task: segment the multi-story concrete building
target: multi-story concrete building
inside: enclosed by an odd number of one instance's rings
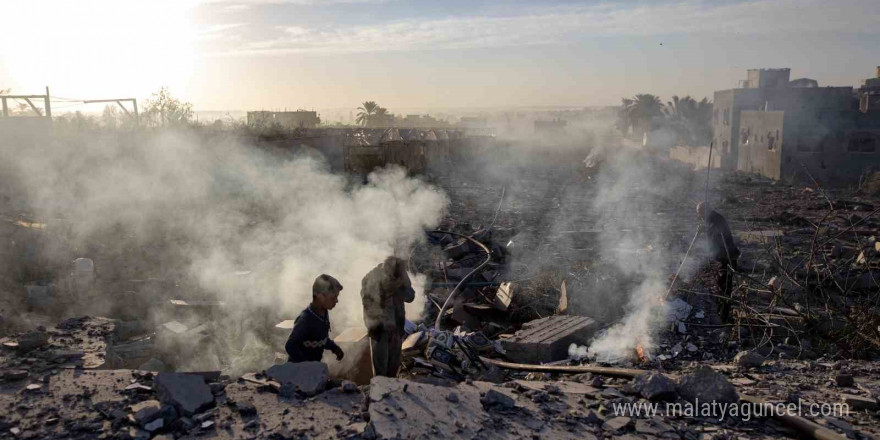
[[[742,111],[758,110],[773,111],[800,111],[845,110],[851,109],[853,105],[853,87],[813,87],[815,81],[804,79],[797,80],[793,85],[790,80],[790,69],[752,69],[747,72],[747,80],[741,81],[740,88],[718,91],[714,93],[713,118],[713,139],[715,154],[720,155],[722,168],[732,170],[739,169],[740,117]]]
[[[880,111],[880,65],[876,69],[876,77],[864,80],[862,87],[859,90],[859,95],[860,101],[859,106],[861,111],[866,113]]]
[[[735,147],[737,162],[737,170],[754,173],[775,179],[800,179],[808,181],[847,183],[857,182],[867,173],[880,170],[880,107],[876,104],[872,80],[867,80],[857,96],[850,87],[834,87],[799,89],[789,88],[787,92],[767,91],[760,96],[765,100],[763,108],[753,109],[740,108],[736,120]],[[722,131],[715,134],[723,140],[730,133],[729,126],[721,123]],[[863,105],[859,109],[859,96]]]

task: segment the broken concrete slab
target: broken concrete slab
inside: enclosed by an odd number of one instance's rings
[[[417,438],[421,437],[472,438],[480,432],[490,416],[483,409],[478,389],[472,388],[457,390],[438,386],[384,377],[374,377],[370,384],[370,425],[377,438]],[[452,402],[447,398],[453,390],[456,395]]]
[[[641,375],[635,378],[632,385],[633,390],[648,400],[673,400],[677,395],[675,383],[669,378],[659,373],[648,373],[650,374]]]
[[[754,368],[758,368],[762,366],[764,361],[764,357],[757,353],[753,351],[740,351],[734,358],[734,363],[740,367],[747,369]]]
[[[160,402],[156,400],[148,400],[132,405],[132,417],[133,421],[143,427],[145,425],[159,418],[161,412],[162,406]]]
[[[202,376],[182,373],[159,373],[154,379],[154,385],[161,400],[174,406],[181,415],[191,416],[207,409],[214,405],[214,397],[209,387]]]
[[[18,345],[17,345],[16,349],[21,352],[28,352],[47,345],[49,341],[49,337],[47,333],[42,331],[31,331],[19,336],[16,341]]]
[[[660,418],[654,418],[652,419],[640,419],[636,420],[635,427],[636,432],[641,434],[655,436],[662,436],[664,433],[675,432],[675,428],[662,421]]]
[[[329,376],[329,371],[327,366],[321,362],[311,362],[289,363],[274,366],[266,370],[266,375],[271,379],[277,382],[282,386],[286,384],[292,384],[301,393],[307,396],[313,396],[325,390],[327,381]]]
[[[509,410],[515,408],[515,400],[512,398],[496,390],[488,390],[481,399],[481,403],[483,404],[484,408],[488,410],[493,409]]]
[[[587,395],[591,396],[597,394],[600,390],[587,384],[571,381],[558,381],[554,382],[540,381],[516,380],[513,383],[526,389],[540,391],[549,391],[547,387],[555,387],[555,389],[562,393],[576,395]]]
[[[136,368],[145,363],[154,357],[154,348],[152,338],[145,338],[120,344],[113,344],[106,348],[107,353],[108,363],[110,368]]]
[[[580,345],[585,345],[598,329],[598,323],[591,318],[582,316],[561,316],[557,315],[530,322],[512,337],[501,341],[507,357],[514,362],[527,363],[539,363],[567,359],[569,345],[573,343]]]
[[[151,433],[155,432],[164,427],[165,423],[163,419],[160,418],[148,423],[143,426],[144,430],[145,430]]]
[[[717,372],[710,367],[706,366],[700,366],[693,373],[683,376],[680,380],[677,388],[680,395],[685,399],[693,402],[698,399],[703,402],[736,403],[739,399],[738,393],[734,387],[723,374]]]
[[[864,411],[862,410],[875,411],[880,409],[877,400],[871,397],[866,397],[849,394],[843,394],[842,397],[843,401],[848,405],[851,410],[856,411]]]
[[[850,387],[854,386],[855,382],[853,376],[849,374],[839,374],[835,376],[835,382],[837,386],[842,387]]]
[[[606,431],[614,432],[618,432],[623,430],[632,424],[632,419],[629,417],[619,416],[621,417],[615,417],[608,420],[602,425],[602,429]]]

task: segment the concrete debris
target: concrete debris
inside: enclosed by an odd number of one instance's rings
[[[237,401],[233,405],[238,413],[243,416],[248,417],[257,415],[257,410],[253,403],[249,402]]]
[[[652,436],[662,436],[667,433],[675,433],[675,428],[666,423],[661,418],[652,418],[650,419],[638,419],[635,423],[635,431],[640,434]]]
[[[148,400],[132,405],[132,415],[134,422],[135,422],[143,427],[145,425],[155,420],[160,417],[162,406],[160,402],[156,400]]]
[[[487,418],[480,402],[479,393],[476,389],[456,390],[458,402],[450,402],[447,397],[451,391],[444,387],[382,377],[372,378],[370,386],[369,420],[371,429],[378,438],[415,438],[426,436],[461,438],[471,438],[479,432]]]
[[[299,392],[306,396],[313,396],[325,390],[328,378],[329,371],[326,365],[320,362],[304,362],[300,363],[287,363],[280,365],[276,365],[266,370],[266,376],[282,385],[291,384]]]
[[[835,382],[837,386],[842,387],[851,387],[855,385],[854,377],[850,374],[839,374],[835,376]]]
[[[683,300],[679,298],[675,298],[674,300],[667,302],[667,304],[669,311],[668,320],[683,321],[687,319],[693,307],[689,304]]]
[[[496,409],[507,410],[515,408],[515,403],[514,399],[496,390],[488,390],[482,398],[481,402],[486,409]]]
[[[33,332],[28,332],[18,337],[16,349],[22,352],[28,352],[45,346],[49,343],[49,338],[48,334],[42,331],[31,331]]]
[[[535,363],[562,360],[568,356],[568,349],[571,344],[586,345],[599,328],[598,323],[589,317],[579,316],[556,316],[539,319],[531,322],[512,337],[502,340],[502,346],[506,352],[506,357],[515,362],[526,363]]]
[[[207,409],[214,405],[214,397],[204,378],[198,375],[178,373],[159,373],[154,379],[154,385],[161,401],[171,404],[182,415],[191,416]]]
[[[164,424],[165,423],[163,419],[160,418],[144,425],[143,428],[147,431],[151,433],[155,432],[162,428],[163,428]]]
[[[678,386],[678,391],[682,398],[692,402],[699,400],[703,402],[736,403],[739,399],[738,394],[734,386],[730,383],[726,377],[707,366],[700,366],[693,373],[685,375],[680,379]]]
[[[651,400],[673,400],[677,395],[675,383],[669,378],[659,373],[649,373],[651,374],[642,375],[635,378],[632,384],[632,390],[646,399]]]
[[[621,416],[615,417],[608,420],[602,425],[602,429],[609,432],[613,433],[621,431],[629,427],[632,423],[632,419],[630,417]]]
[[[740,351],[734,358],[734,363],[740,367],[745,369],[758,368],[762,366],[764,362],[764,357],[754,351]]]
[[[866,397],[849,394],[843,394],[842,397],[844,402],[848,405],[850,410],[855,411],[877,411],[880,407],[878,404],[877,399],[872,397]]]
[[[346,393],[353,393],[358,391],[358,386],[354,382],[348,381],[343,381],[341,387],[342,391]]]
[[[660,412],[653,418],[614,412],[615,405],[680,399],[729,403],[737,400],[737,391],[775,403],[846,402],[852,412],[835,417],[815,417],[811,421],[857,440],[880,436],[877,419],[880,371],[871,361],[854,361],[848,357],[876,358],[878,263],[876,200],[845,189],[804,189],[723,172],[711,174],[712,199],[736,229],[755,227],[756,232],[738,233],[742,247],[733,322],[718,322],[715,274],[695,264],[692,276],[673,285],[668,299],[668,322],[653,335],[629,334],[652,353],[643,360],[615,359],[611,367],[656,369],[634,380],[550,371],[528,373],[481,365],[482,357],[564,367],[584,361],[598,326],[591,318],[565,315],[583,313],[603,322],[626,310],[625,295],[583,295],[602,288],[629,293],[642,281],[599,262],[603,233],[615,232],[651,241],[617,249],[633,256],[657,250],[683,251],[697,222],[692,212],[679,213],[678,201],[701,198],[701,192],[652,204],[655,194],[633,195],[648,217],[673,221],[634,225],[625,217],[596,225],[596,216],[572,214],[593,212],[596,180],[587,186],[556,177],[553,169],[536,182],[524,171],[506,187],[512,194],[492,219],[492,226],[472,228],[470,222],[484,221],[497,201],[492,177],[475,186],[464,172],[452,179],[432,175],[438,186],[450,188],[450,214],[442,226],[476,238],[493,250],[488,264],[462,285],[452,311],[433,329],[431,311],[420,325],[406,324],[404,379],[370,378],[369,342],[364,329],[347,329],[335,338],[346,352],[346,362],[329,365],[284,364],[271,368],[273,352],[280,352],[293,321],[264,334],[265,327],[289,317],[269,313],[268,324],[247,322],[268,355],[266,362],[240,369],[234,358],[243,351],[221,333],[231,312],[223,303],[166,270],[155,271],[168,279],[148,281],[149,261],[135,271],[115,267],[112,254],[69,260],[76,253],[61,253],[61,275],[40,267],[0,275],[0,293],[10,293],[0,324],[6,330],[0,343],[0,378],[6,392],[0,394],[0,435],[22,438],[147,438],[164,433],[167,438],[305,438],[681,438],[686,439],[791,437],[794,432],[766,420],[679,418]],[[424,261],[414,251],[412,268],[428,276],[425,291],[428,302],[442,304],[451,288],[486,257],[472,242],[444,233],[431,233],[436,252]],[[72,318],[53,328],[34,329],[71,308],[89,305],[79,294],[115,299],[107,325],[98,318]],[[249,373],[238,379],[167,373],[210,357],[211,368],[239,372],[268,368],[267,374]],[[6,219],[0,219],[0,234],[13,251],[35,247],[5,234]],[[203,357],[187,347],[223,352]],[[581,328],[567,336],[568,324]],[[776,253],[764,252],[771,242]]]

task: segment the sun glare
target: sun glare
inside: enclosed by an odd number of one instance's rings
[[[80,2],[36,0],[16,3],[14,15],[23,18],[4,22],[4,36],[0,41],[0,56],[13,82],[1,87],[12,87],[18,93],[40,93],[47,84],[55,94],[68,94],[80,99],[121,95],[142,97],[166,84],[182,95],[186,95],[185,84],[192,73],[195,33],[190,20],[193,2],[181,1],[94,0]]]

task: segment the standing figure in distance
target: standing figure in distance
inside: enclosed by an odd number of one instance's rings
[[[734,273],[738,270],[738,260],[740,253],[734,241],[726,219],[719,213],[706,207],[703,201],[697,205],[697,215],[704,223],[707,239],[707,246],[710,257],[720,266],[717,273],[716,281],[722,297],[718,299],[718,314],[723,322],[729,322],[731,317],[733,282]]]

